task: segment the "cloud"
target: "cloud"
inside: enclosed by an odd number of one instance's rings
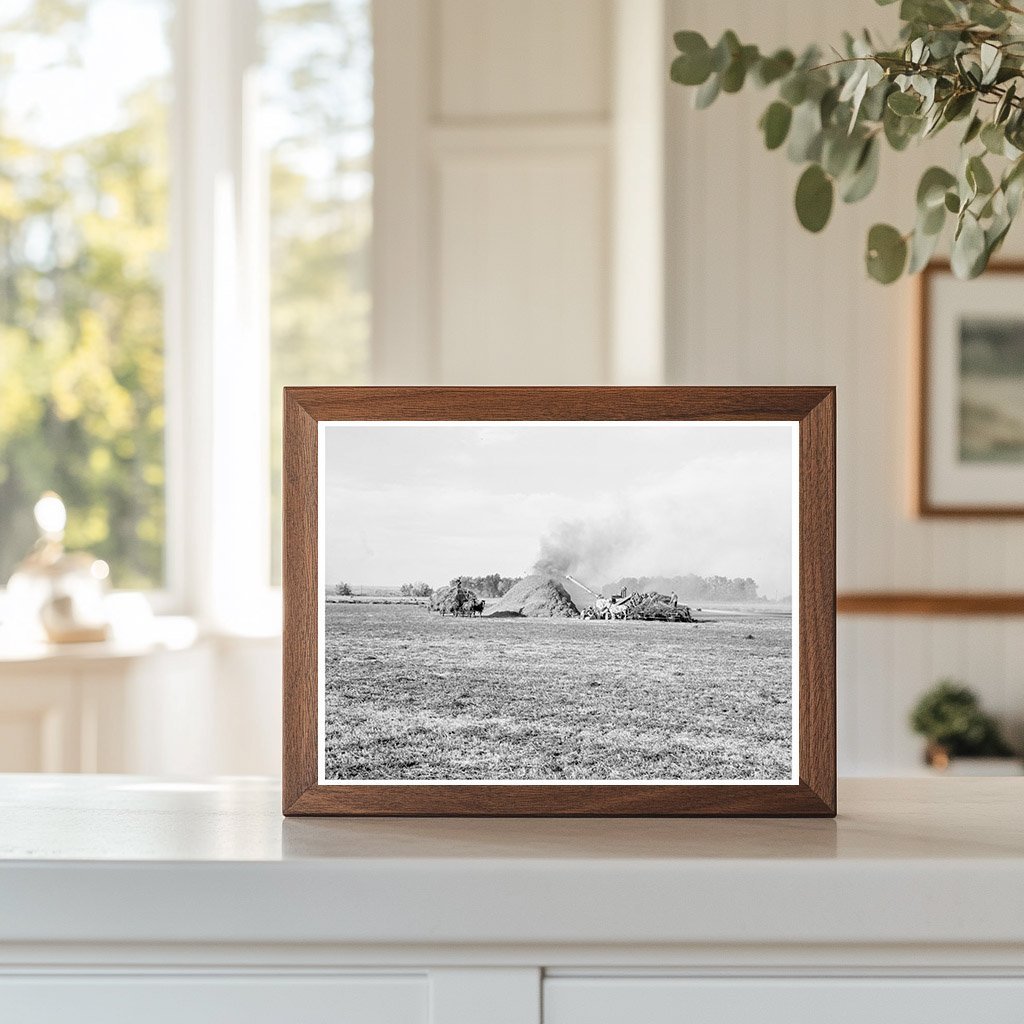
[[[597,587],[620,576],[697,574],[753,577],[767,594],[791,592],[792,432],[757,424],[719,426],[676,423],[654,433],[651,425],[611,425],[573,432],[564,424],[554,431],[498,423],[422,431],[393,428],[340,433],[328,449],[328,478],[325,485],[328,579],[365,583],[444,582],[459,573],[521,575],[537,563],[562,566]]]

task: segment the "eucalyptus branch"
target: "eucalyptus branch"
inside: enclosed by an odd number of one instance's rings
[[[865,264],[870,275],[884,284],[923,268],[932,257],[948,220],[954,221],[952,267],[961,278],[981,274],[1021,208],[1024,191],[1024,29],[1014,16],[1024,17],[1024,10],[1008,0],[901,0],[899,45],[889,50],[876,48],[866,32],[859,40],[847,34],[842,48],[831,48],[837,59],[822,62],[820,50],[812,47],[799,58],[787,49],[766,55],[728,30],[713,47],[699,33],[683,31],[674,36],[679,54],[673,62],[670,76],[680,84],[697,87],[696,106],[706,108],[722,93],[739,92],[749,81],[777,92],[758,122],[768,150],[784,147],[790,160],[804,166],[794,197],[799,222],[810,231],[821,231],[830,219],[837,194],[846,203],[858,202],[872,191],[879,175],[879,151],[884,143],[899,152],[959,121],[965,126],[957,168],[930,167],[917,188],[915,225],[906,233],[880,223],[869,230]],[[875,0],[885,7],[895,0]]]

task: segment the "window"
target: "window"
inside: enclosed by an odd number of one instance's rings
[[[370,0],[7,0],[0,10],[0,587],[35,539],[31,508],[43,490],[58,490],[69,508],[68,544],[106,559],[115,587],[170,591],[170,604],[231,628],[245,628],[237,608],[277,581],[280,544],[280,390],[287,384],[365,382],[369,364],[373,45]]]
[[[57,489],[69,507],[68,545],[91,550],[110,564],[113,582],[120,587],[158,588],[164,580],[164,356],[162,268],[168,242],[168,120],[171,78],[170,5],[166,0],[84,0],[77,4],[8,0],[0,17],[0,584],[36,539],[31,509],[43,490]]]
[[[369,249],[371,233],[372,173],[372,45],[369,0],[263,0],[262,122],[269,161],[269,259],[270,263],[269,358],[271,446],[271,567],[276,582],[280,561],[281,388],[286,385],[364,383],[368,376],[370,317]]]

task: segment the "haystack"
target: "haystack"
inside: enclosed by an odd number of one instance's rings
[[[457,616],[467,614],[471,607],[478,603],[478,598],[474,591],[454,585],[436,589],[430,598],[429,609],[443,614]]]
[[[548,575],[530,575],[518,582],[501,598],[487,607],[485,617],[505,617],[512,616],[535,617],[576,617],[580,613],[565,587]]]

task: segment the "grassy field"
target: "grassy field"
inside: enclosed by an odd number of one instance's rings
[[[730,615],[696,625],[633,621],[442,618],[418,606],[329,603],[326,608],[326,775],[328,779],[598,779],[789,780],[791,768],[791,616],[769,612]]]

